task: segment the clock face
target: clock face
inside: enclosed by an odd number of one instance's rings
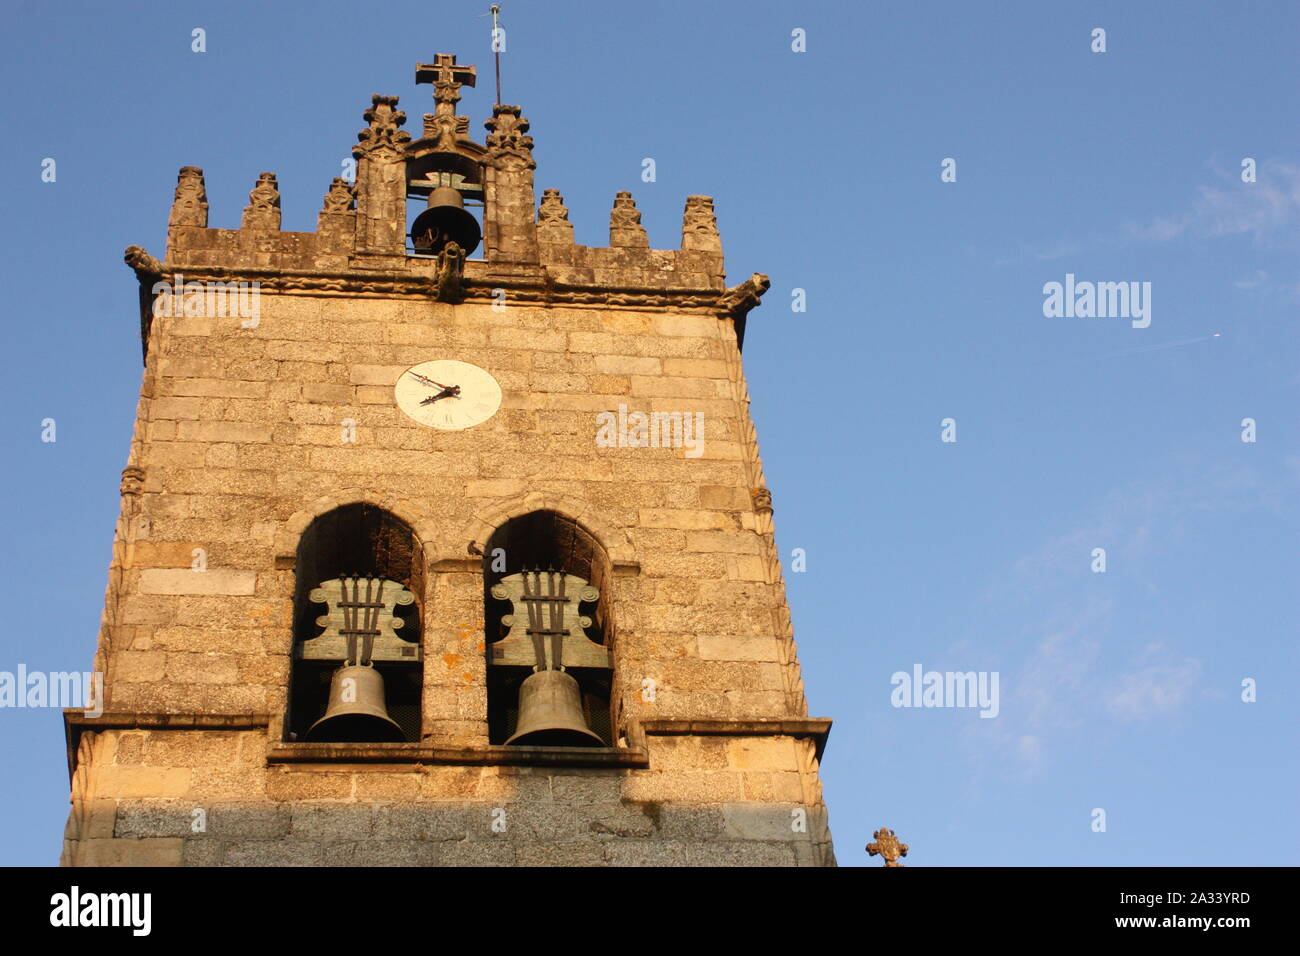
[[[443,430],[462,430],[481,424],[497,412],[502,402],[502,389],[490,373],[475,365],[453,360],[435,360],[416,365],[402,374],[394,387],[396,402],[403,412],[420,424]]]

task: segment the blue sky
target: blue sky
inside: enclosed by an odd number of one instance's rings
[[[839,862],[872,866],[861,847],[885,824],[912,846],[913,865],[1296,864],[1297,503],[1300,499],[1300,129],[1294,53],[1300,10],[1294,3],[545,3],[504,0],[503,99],[523,106],[536,141],[537,186],[561,188],[580,242],[604,246],[613,193],[632,189],[654,247],[676,247],[685,195],[714,195],[732,283],[765,271],[773,286],[748,325],[745,360],[812,713],[836,719],[822,771]],[[177,168],[204,167],[213,226],[234,227],[260,170],[278,173],[286,230],[313,229],[324,190],[348,153],[372,93],[397,94],[416,128],[430,89],[413,85],[413,64],[445,51],[479,67],[481,84],[460,103],[478,137],[492,100],[486,4],[12,4],[0,68],[4,120],[6,367],[2,487],[10,503],[0,564],[9,598],[0,669],[84,670],[92,657],[141,370],[134,276],[120,261],[128,243],[161,255]],[[0,710],[0,863],[54,863],[68,803],[61,720],[56,710]],[[999,673],[1000,713],[891,707],[892,673],[924,669]],[[1119,318],[1046,318],[1043,285],[1066,278],[1152,283],[1150,327]],[[207,30],[207,53],[190,52],[192,28]],[[40,442],[45,417],[57,419],[58,442]],[[640,181],[643,157],[656,159],[657,182]],[[57,159],[57,182],[41,182],[43,158]],[[1093,548],[1106,548],[1107,572],[1090,571]],[[957,181],[940,182],[940,162],[956,159]],[[1242,158],[1256,160],[1257,182],[1241,182]],[[1240,700],[1244,678],[1258,681],[1257,702]],[[790,571],[791,549],[807,552],[807,571]],[[955,419],[957,442],[940,441],[942,419]],[[1093,28],[1106,29],[1106,53],[1091,52]],[[1256,420],[1257,441],[1241,441],[1243,418]],[[793,289],[806,290],[807,311],[791,311]],[[1106,810],[1106,833],[1092,831],[1093,808]],[[806,30],[806,53],[790,49],[794,29]]]

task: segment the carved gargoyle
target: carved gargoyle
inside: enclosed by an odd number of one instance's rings
[[[463,249],[455,242],[448,242],[438,254],[436,262],[435,285],[435,297],[439,302],[458,302],[463,296],[463,278],[466,255]]]
[[[742,318],[753,308],[761,304],[761,297],[770,287],[770,279],[766,274],[754,273],[750,278],[735,286],[728,288],[718,299],[717,307],[725,316],[733,319]]]
[[[734,324],[738,347],[743,347],[743,341],[747,316],[750,310],[761,304],[761,297],[770,287],[770,279],[766,274],[754,273],[750,278],[735,286],[728,288],[719,298],[716,305],[720,318],[730,318]]]
[[[141,247],[136,245],[131,245],[126,248],[124,255],[124,262],[133,269],[141,281],[155,281],[162,273],[162,264],[154,257]]]
[[[152,287],[162,278],[163,264],[140,246],[132,245],[125,248],[124,261],[135,273],[138,283],[138,294],[140,314],[140,332],[143,354],[147,361],[149,336],[153,317],[153,298]]]

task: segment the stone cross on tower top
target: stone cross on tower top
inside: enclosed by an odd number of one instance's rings
[[[476,67],[456,64],[456,54],[439,53],[435,55],[433,64],[417,64],[416,75],[417,84],[430,83],[434,85],[434,98],[437,103],[436,110],[437,114],[449,114],[454,113],[455,104],[460,100],[459,88],[463,85],[476,86]]]
[[[439,53],[435,55],[433,64],[417,64],[416,75],[417,84],[430,83],[434,85],[435,113],[425,115],[425,136],[437,140],[438,149],[453,150],[458,135],[468,131],[468,119],[455,116],[455,105],[460,99],[459,89],[463,85],[475,86],[477,69],[473,66],[458,65],[454,54]]]

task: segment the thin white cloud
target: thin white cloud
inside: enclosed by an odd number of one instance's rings
[[[1005,265],[1027,259],[1046,261],[1061,259],[1079,252],[1083,250],[1088,243],[1083,242],[1062,240],[1054,244],[1043,246],[1038,246],[1022,243],[1019,252],[1004,258],[995,260],[995,265]]]
[[[1188,701],[1200,673],[1201,661],[1193,658],[1178,658],[1161,645],[1153,645],[1145,655],[1149,662],[1140,664],[1136,670],[1120,675],[1113,683],[1113,689],[1106,697],[1106,707],[1111,716],[1121,721],[1142,721],[1176,712]]]
[[[1130,223],[1110,235],[1093,235],[1084,239],[1064,238],[1044,243],[1021,243],[1018,252],[995,260],[994,265],[1004,265],[1029,259],[1041,261],[1059,259],[1094,247],[1139,242],[1171,242],[1189,237],[1216,238],[1247,235],[1261,245],[1283,242],[1292,244],[1300,233],[1300,167],[1284,161],[1272,160],[1259,164],[1257,182],[1242,183],[1239,170],[1216,168],[1219,184],[1198,186],[1191,200],[1191,208],[1184,212],[1156,218],[1144,223]],[[1256,288],[1269,285],[1267,275],[1261,271],[1236,283],[1239,288]]]
[[[1020,651],[1010,650],[1001,682],[1002,710],[997,720],[971,722],[962,733],[974,762],[984,767],[989,760],[1002,771],[1032,778],[1046,772],[1054,753],[1082,729],[1104,725],[1124,725],[1173,718],[1199,698],[1202,662],[1158,641],[1133,652],[1131,626],[1117,601],[1092,588],[1091,549],[1105,547],[1110,568],[1141,577],[1156,542],[1175,540],[1189,513],[1266,511],[1280,515],[1294,513],[1300,474],[1300,456],[1290,456],[1280,473],[1268,478],[1257,467],[1232,463],[1172,462],[1159,474],[1136,480],[1101,498],[1072,531],[1057,535],[1036,552],[1021,558],[989,588],[977,618],[1009,625],[1022,617],[1018,632],[1029,640]],[[978,637],[962,642],[979,647]]]
[[[1225,181],[1222,186],[1199,186],[1191,209],[1183,214],[1129,227],[1130,233],[1137,238],[1160,242],[1169,241],[1187,236],[1210,237],[1249,235],[1258,242],[1264,242],[1279,234],[1292,232],[1300,221],[1300,168],[1283,162],[1270,162],[1260,166],[1257,183],[1245,183],[1227,174],[1221,174]]]
[[[1021,759],[1028,764],[1035,765],[1041,762],[1043,750],[1042,741],[1040,737],[1033,735],[1024,735],[1019,738],[1017,745]]]
[[[1007,707],[1021,716],[1026,727],[1039,731],[1054,727],[1077,726],[1085,709],[1080,706],[1080,700],[1088,696],[1088,685],[1092,681],[1101,646],[1101,636],[1108,630],[1114,607],[1112,600],[1092,598],[1080,613],[1071,609],[1069,624],[1053,628],[1038,642],[1025,664],[1007,688],[1009,698]]]

